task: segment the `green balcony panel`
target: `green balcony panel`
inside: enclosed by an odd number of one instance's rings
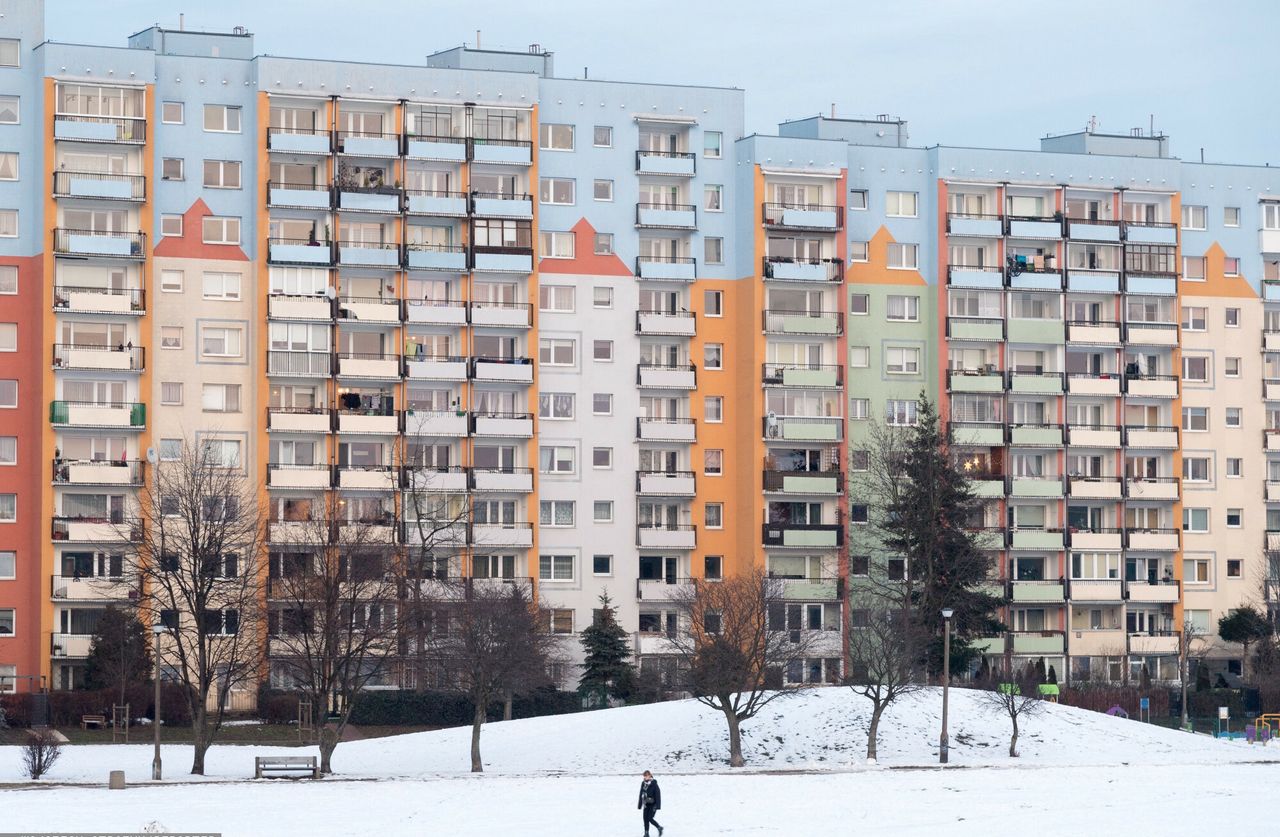
[[[782,429],[782,437],[785,439],[827,441],[837,441],[839,436],[839,425],[832,423],[808,423],[789,419],[784,422]]]
[[[1056,634],[1048,636],[1015,634],[1014,641],[1013,654],[1061,654],[1064,650],[1064,636]]]
[[[1038,549],[1061,550],[1063,546],[1063,534],[1059,531],[1025,530],[1015,530],[1012,534],[1012,549]]]
[[[953,436],[956,444],[978,446],[999,446],[1004,444],[1004,429],[1001,425],[983,426],[962,426],[954,428]]]
[[[995,480],[976,480],[972,482],[973,492],[975,496],[985,498],[996,498],[1004,496],[1004,481],[997,479]]]
[[[792,547],[837,547],[837,532],[833,530],[783,530],[783,546]]]
[[[1045,446],[1059,446],[1063,443],[1062,429],[1058,427],[1013,427],[1011,434],[1011,444],[1016,445]]]
[[[786,581],[784,588],[784,596],[791,599],[810,600],[828,600],[835,599],[837,594],[837,580],[807,580],[795,579]]]
[[[833,476],[800,476],[786,475],[783,479],[783,491],[790,493],[823,494],[835,494],[837,490],[837,478]]]
[[[1065,340],[1065,324],[1063,320],[1047,319],[1030,319],[1010,318],[1007,322],[1007,341],[1012,342],[1046,344],[1063,344]]]
[[[1011,492],[1014,496],[1029,497],[1059,497],[1063,495],[1063,482],[1059,479],[1019,478],[1014,478]]]
[[[1054,375],[1020,375],[1014,374],[1011,379],[1010,386],[1011,391],[1017,393],[1046,394],[1060,394],[1063,390],[1063,382],[1060,376]]]
[[[1058,583],[1026,582],[1019,582],[1015,581],[1012,586],[1012,601],[1017,602],[1060,602],[1064,600],[1064,589],[1062,584]]]
[[[962,319],[953,319],[950,323],[950,338],[960,340],[978,340],[999,341],[1004,339],[1004,330],[1002,322],[970,321]]]
[[[953,392],[994,393],[1001,393],[1004,388],[1004,381],[1002,376],[996,375],[952,375],[950,379],[950,387]]]
[[[782,329],[785,334],[837,335],[839,331],[837,318],[833,316],[801,316],[784,316],[782,322]]]

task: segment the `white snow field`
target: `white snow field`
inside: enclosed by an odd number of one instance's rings
[[[18,747],[0,747],[0,830],[131,831],[156,823],[170,831],[209,831],[229,835],[506,835],[641,835],[642,829],[635,803],[640,771],[651,768],[661,782],[664,806],[659,816],[669,835],[791,835],[839,828],[840,833],[912,835],[977,835],[1012,826],[1045,835],[1088,831],[1092,836],[1131,833],[1202,834],[1251,825],[1270,833],[1275,818],[1266,801],[1280,762],[1280,748],[1221,741],[1060,706],[1024,720],[1018,760],[1007,757],[1008,720],[980,707],[972,691],[951,690],[951,766],[936,765],[941,695],[936,688],[905,698],[882,721],[879,765],[864,763],[869,704],[846,689],[831,688],[779,700],[744,727],[745,770],[727,768],[726,733],[721,715],[689,701],[489,724],[481,740],[487,773],[469,775],[469,727],[344,743],[334,755],[335,776],[319,781],[251,780],[254,755],[313,753],[315,749],[215,746],[208,755],[208,778],[191,780],[189,746],[165,746],[166,782],[149,783],[152,749],[144,745],[69,745],[46,781],[24,783]],[[107,772],[121,768],[135,785],[124,791],[105,790]]]

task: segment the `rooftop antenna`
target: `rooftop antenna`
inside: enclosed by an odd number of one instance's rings
[[[836,103],[832,102],[831,105],[831,118],[834,119],[836,118]]]
[[[1087,133],[1095,133],[1098,127],[1099,123],[1096,115],[1091,115],[1091,116],[1087,124]]]

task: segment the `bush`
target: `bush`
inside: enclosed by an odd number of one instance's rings
[[[1114,706],[1119,705],[1135,719],[1139,716],[1140,698],[1145,697],[1150,698],[1150,712],[1152,718],[1168,716],[1170,710],[1169,691],[1164,688],[1146,690],[1132,686],[1091,685],[1079,687],[1062,688],[1058,701],[1063,704],[1092,711],[1104,713]]]
[[[472,707],[467,697],[457,693],[393,691],[365,692],[356,700],[351,717],[351,724],[373,726],[418,726],[439,727],[470,725],[472,718]],[[513,718],[525,718],[581,711],[581,697],[574,692],[563,692],[547,689],[516,697],[513,703]],[[500,702],[489,707],[487,715],[490,721],[502,720],[503,708]]]
[[[1189,712],[1192,717],[1218,719],[1219,707],[1225,706],[1229,708],[1230,719],[1240,719],[1245,717],[1244,699],[1240,690],[1226,689],[1210,689],[1203,691],[1197,691],[1188,693]]]
[[[285,692],[263,688],[259,692],[257,705],[259,719],[270,724],[284,724],[297,723],[300,697],[297,693]]]
[[[31,719],[30,708],[30,696],[26,694],[7,694],[0,696],[0,704],[3,708],[7,724],[11,728],[25,728],[30,726]]]
[[[24,765],[29,777],[34,780],[40,778],[50,770],[59,759],[61,752],[61,743],[50,730],[46,729],[30,730],[22,749]]]

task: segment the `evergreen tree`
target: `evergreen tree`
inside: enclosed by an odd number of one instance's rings
[[[944,430],[932,403],[921,393],[916,426],[909,431],[901,449],[900,486],[889,501],[882,529],[885,548],[907,559],[907,582],[917,618],[935,640],[927,647],[925,664],[934,674],[942,670],[943,608],[952,608],[951,671],[964,672],[977,652],[970,644],[973,639],[1000,634],[1005,628],[995,614],[1005,600],[982,590],[989,580],[992,563],[989,555],[980,548],[971,527],[981,515],[981,502],[972,492],[970,481],[952,454],[949,433]]]
[[[134,612],[108,606],[102,613],[92,638],[90,649],[86,662],[85,687],[89,689],[118,689],[119,700],[123,704],[127,687],[149,683],[152,675],[149,633]]]
[[[1242,647],[1242,661],[1241,676],[1247,680],[1249,676],[1248,664],[1250,646],[1272,635],[1272,626],[1265,616],[1250,606],[1236,609],[1218,620],[1218,630],[1220,637],[1227,642],[1239,643]]]
[[[599,618],[590,626],[582,631],[581,639],[586,655],[583,674],[580,679],[579,692],[594,703],[606,704],[609,698],[628,698],[635,688],[635,669],[628,659],[631,653],[628,634],[617,621],[610,597],[606,592],[599,597],[600,605]]]

